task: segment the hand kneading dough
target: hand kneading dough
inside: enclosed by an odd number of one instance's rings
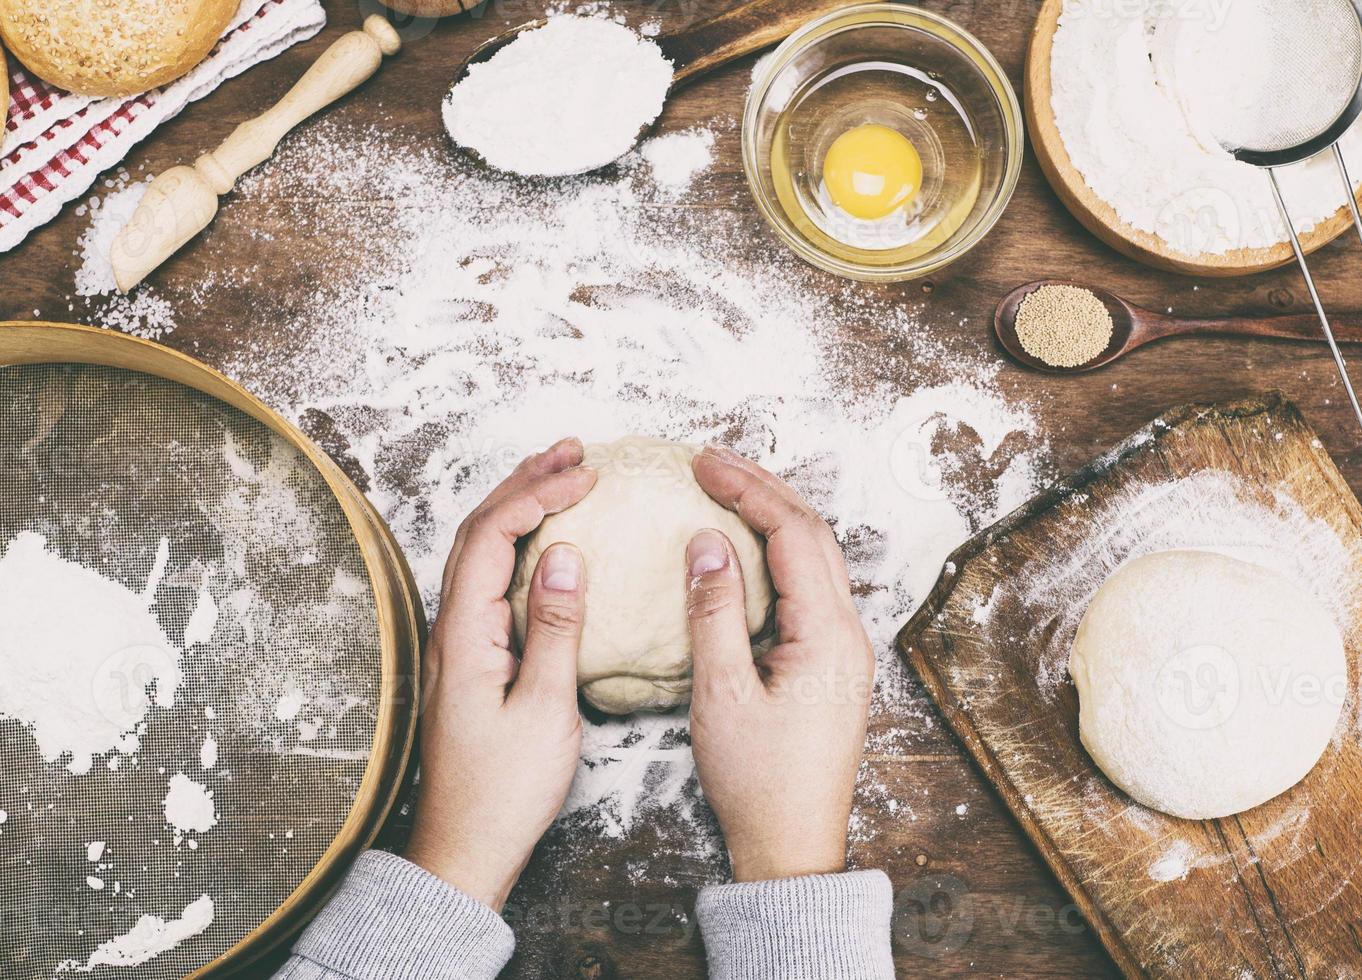
[[[1292,787],[1312,769],[1329,743],[1347,692],[1347,664],[1342,638],[1330,614],[1317,600],[1274,571],[1208,551],[1169,551],[1148,555],[1123,565],[1099,589],[1079,625],[1068,666],[1080,696],[1080,738],[1095,761],[1114,783],[1142,804],[1175,816],[1199,820],[1226,816],[1255,807]]]
[[[598,481],[581,503],[550,517],[522,545],[509,595],[518,646],[524,647],[529,583],[542,553],[553,543],[568,542],[578,546],[585,560],[586,614],[578,664],[578,682],[586,700],[606,713],[621,715],[643,709],[662,710],[689,702],[691,689],[691,647],[688,630],[686,548],[695,532],[709,527],[724,533],[735,547],[744,577],[748,634],[762,634],[775,598],[766,565],[764,540],[738,517],[712,500],[695,481],[691,467],[696,447],[633,436],[611,444],[586,446],[584,463],[598,470]]]
[[[189,71],[210,52],[238,9],[238,0],[0,0],[0,34],[11,53],[34,74],[54,85],[77,94],[102,97],[131,95],[168,83]]]

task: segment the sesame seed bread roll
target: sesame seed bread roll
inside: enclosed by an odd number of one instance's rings
[[[84,96],[129,96],[167,83],[185,74],[209,53],[237,10],[238,0],[0,0],[0,35],[12,55],[37,76],[58,87]]]
[[[3,143],[9,103],[9,74],[7,62],[3,48],[0,48],[0,143]]]

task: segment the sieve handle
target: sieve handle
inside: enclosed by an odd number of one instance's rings
[[[1360,238],[1362,238],[1362,214],[1359,214],[1359,209],[1356,197],[1355,185],[1350,176],[1340,143],[1335,143],[1333,147],[1334,156],[1345,188],[1345,193],[1353,220],[1354,227]]]
[[[1362,425],[1362,410],[1348,373],[1347,367],[1319,295],[1288,208],[1281,191],[1275,168],[1267,168],[1273,194],[1279,210],[1286,223],[1291,244],[1319,318],[1319,322],[1329,346],[1351,405],[1361,427]],[[1348,197],[1352,199],[1352,189],[1350,183],[1347,189]]]

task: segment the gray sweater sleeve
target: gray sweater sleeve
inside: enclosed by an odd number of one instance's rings
[[[389,853],[368,851],[359,858],[336,893],[294,945],[293,956],[275,976],[287,980],[493,980],[505,966],[515,947],[511,929],[494,911],[416,865]]]
[[[415,865],[391,854],[371,850],[360,857],[335,895],[295,944],[292,957],[275,977],[284,980],[493,980],[509,961],[515,944],[512,930],[491,909]],[[697,912],[713,980],[894,980],[890,949],[891,887],[887,876],[875,870],[710,887],[700,890]]]
[[[892,886],[886,875],[878,871],[860,871],[841,874],[809,876],[774,881],[713,886],[701,889],[696,913],[705,945],[712,980],[895,980],[891,949]]]

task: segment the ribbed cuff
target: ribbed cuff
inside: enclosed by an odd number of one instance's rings
[[[359,980],[485,980],[492,980],[505,966],[514,951],[514,932],[493,910],[416,865],[386,852],[368,851],[358,859],[337,892],[295,944],[294,953],[336,973]]]
[[[767,980],[771,978],[798,977],[802,980],[894,980],[891,946],[892,886],[887,876],[878,870],[845,873],[706,887],[699,892],[697,911],[712,980]]]

